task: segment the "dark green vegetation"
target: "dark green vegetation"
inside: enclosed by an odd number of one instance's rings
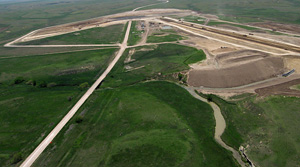
[[[222,16],[222,19],[225,19],[229,21],[242,22],[261,21],[266,19],[276,21],[282,22],[286,22],[300,24],[300,1],[296,0],[282,0],[278,1],[270,0],[254,0],[250,1],[246,0],[200,0],[184,0],[186,1],[178,0],[171,0],[169,3],[157,6],[149,7],[152,8],[170,8],[189,9],[200,12],[205,13],[209,13],[216,14]]]
[[[18,58],[0,59],[0,112],[0,166],[7,166],[18,162],[28,156],[33,150],[70,109],[90,84],[94,82],[97,76],[103,72],[115,51],[115,49],[109,49],[105,50],[100,50],[75,52],[47,55],[41,55]],[[78,87],[81,83],[82,87]]]
[[[131,46],[137,44],[139,40],[140,41],[141,39],[141,34],[145,31],[139,31],[137,27],[138,25],[137,26],[138,22],[137,21],[133,21],[131,27],[130,34],[128,40],[128,46]]]
[[[19,44],[26,45],[58,45],[77,44],[114,44],[122,41],[123,35],[122,37],[123,32],[121,31],[125,31],[127,27],[125,28],[123,24],[117,24],[119,25],[115,25],[104,27],[99,27],[80,31],[61,35],[42,39],[31,41],[21,43]]]
[[[165,44],[161,45],[136,48],[136,52],[131,56],[131,61],[126,63],[125,60],[128,56],[130,50],[127,50],[108,76],[103,83],[102,87],[115,87],[123,85],[128,85],[136,83],[142,81],[158,78],[165,80],[166,79],[171,79],[167,77],[174,73],[186,70],[190,69],[189,68],[188,64],[194,63],[205,59],[205,55],[202,50],[197,50],[197,49],[185,46],[173,44]],[[139,51],[142,49],[147,51]]]
[[[227,127],[225,132],[222,137],[225,142],[237,149],[241,144],[245,147],[249,144],[250,147],[246,149],[249,157],[256,165],[263,166],[272,166],[276,167],[291,166],[296,166],[300,164],[300,134],[298,128],[300,125],[299,117],[300,113],[300,99],[295,97],[272,96],[262,99],[247,95],[242,96],[243,100],[232,102],[227,102],[215,96],[212,98],[220,107],[227,123]]]
[[[44,55],[48,54],[61,53],[73,52],[82,51],[93,50],[97,50],[103,48],[113,48],[111,47],[68,47],[64,48],[58,47],[54,48],[52,47],[46,48],[9,48],[1,47],[0,45],[0,59],[5,58],[19,57],[28,56]]]
[[[13,164],[25,159],[37,146],[42,140],[54,127],[68,111],[72,105],[76,102],[77,98],[71,101],[68,101],[68,97],[78,97],[81,93],[77,87],[69,87],[71,86],[63,87],[41,88],[22,84],[23,85],[6,86],[0,85],[0,128],[0,166],[8,166],[9,164]]]
[[[167,42],[171,42],[181,40],[183,39],[183,37],[179,35],[177,35],[175,31],[169,31],[171,30],[166,31],[162,30],[162,31],[154,33],[150,36],[147,39],[147,43],[152,43]]]
[[[225,150],[213,140],[215,120],[214,122],[213,112],[209,105],[194,98],[184,89],[174,84],[166,82],[150,82],[146,83],[142,83],[132,86],[113,89],[103,89],[96,92],[80,110],[77,115],[81,115],[83,120],[80,124],[76,123],[76,115],[57,137],[36,162],[33,166],[115,166],[120,167],[124,166],[155,167],[161,166],[164,167],[187,166],[191,167],[206,166],[237,166],[232,158],[231,153]]]
[[[44,81],[48,83],[54,82],[59,85],[78,85],[82,83],[87,81],[91,84],[94,80],[95,77],[101,73],[101,70],[105,69],[106,65],[112,57],[111,56],[117,49],[106,49],[104,50],[98,50],[88,51],[74,52],[54,54],[33,56],[27,57],[4,59],[0,59],[0,83],[5,83],[9,84],[14,79],[21,76],[27,80],[36,80],[38,83]]]

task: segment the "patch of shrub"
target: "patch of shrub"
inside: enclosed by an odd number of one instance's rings
[[[22,153],[21,152],[17,152],[19,153],[15,153],[12,157],[11,162],[11,164],[16,164],[21,161],[22,161],[23,157],[22,159]]]
[[[81,116],[77,116],[75,120],[75,122],[79,124],[80,123],[82,123],[83,119],[83,117]]]
[[[44,81],[43,81],[37,85],[39,86],[37,87],[43,88],[47,87],[47,83]]]
[[[36,86],[36,81],[34,80],[30,80],[25,83],[28,85]]]
[[[55,87],[57,84],[54,82],[47,84],[47,86],[48,88],[53,87]]]
[[[207,94],[207,98],[208,102],[212,102],[213,101],[213,97],[210,93],[208,96]]]
[[[25,81],[26,80],[22,77],[18,77],[14,80],[14,84],[19,84]]]
[[[184,75],[180,73],[178,73],[178,80],[181,81],[183,79]]]
[[[89,87],[89,83],[87,82],[85,82],[81,84],[80,83],[79,88],[82,90]]]

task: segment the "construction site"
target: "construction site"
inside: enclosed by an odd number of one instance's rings
[[[116,14],[88,20],[40,29],[32,32],[10,43],[6,44],[7,47],[26,47],[21,43],[30,41],[70,33],[98,27],[104,27],[116,24],[125,24],[128,20],[138,21],[137,30],[142,32],[141,39],[136,45],[140,46],[152,44],[147,42],[147,38],[152,35],[158,37],[168,36],[171,33],[159,31],[169,29],[186,38],[178,41],[181,45],[185,45],[204,50],[207,57],[205,61],[194,64],[190,64],[191,70],[187,73],[188,81],[188,85],[192,86],[204,93],[213,93],[225,96],[243,93],[258,93],[259,95],[274,94],[288,94],[300,96],[300,92],[289,88],[293,85],[300,84],[300,47],[297,46],[300,42],[299,38],[288,35],[274,35],[261,32],[254,32],[243,29],[230,29],[230,26],[219,27],[193,23],[176,18],[183,18],[187,16],[200,17],[204,18],[208,20],[217,18],[207,15],[199,14],[189,10],[169,9],[160,10],[160,9],[135,11]],[[282,74],[288,73],[287,76]]]

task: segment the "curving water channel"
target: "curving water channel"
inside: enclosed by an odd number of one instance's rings
[[[245,167],[245,163],[242,161],[241,156],[238,151],[237,151],[231,147],[225,144],[221,138],[221,136],[223,133],[226,127],[226,123],[224,118],[219,107],[213,102],[210,102],[206,99],[200,96],[196,93],[194,88],[188,87],[181,85],[180,86],[186,89],[191,95],[197,99],[209,104],[212,108],[214,112],[214,116],[216,121],[215,132],[215,133],[214,137],[217,142],[218,143],[224,148],[232,152],[233,156],[242,167]]]

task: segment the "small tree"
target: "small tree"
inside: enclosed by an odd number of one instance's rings
[[[184,74],[178,73],[178,80],[181,81],[184,76],[182,75]]]
[[[208,102],[212,102],[213,101],[213,97],[210,93],[207,97]]]
[[[79,124],[80,123],[83,121],[83,117],[81,116],[77,116],[75,120],[75,122]]]

